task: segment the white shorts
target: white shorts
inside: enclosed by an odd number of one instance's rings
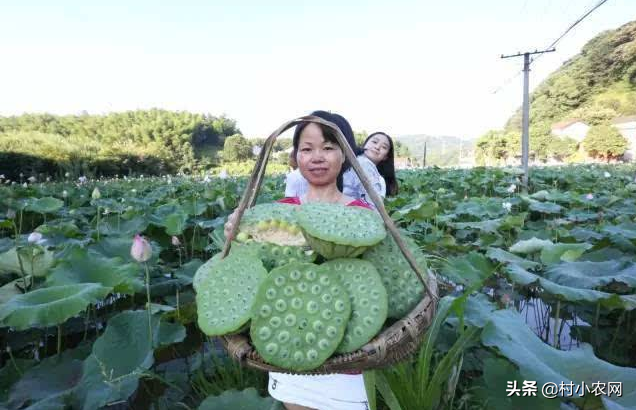
[[[305,406],[320,410],[370,410],[362,374],[338,374],[307,376],[270,372],[268,390],[269,394],[278,401]]]

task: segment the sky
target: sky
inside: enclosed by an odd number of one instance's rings
[[[0,0],[0,115],[16,115],[26,112],[47,112],[55,114],[103,114],[114,111],[154,108],[224,115],[236,120],[244,136],[265,137],[286,121],[318,109],[334,111],[347,118],[355,130],[371,132],[382,130],[392,135],[425,134],[475,138],[490,129],[499,129],[522,102],[522,58],[500,59],[501,55],[545,48],[599,0],[390,0],[321,0],[219,1],[215,0],[149,1],[18,1]],[[597,34],[636,19],[636,0],[609,0],[558,43],[556,52],[544,55],[531,66],[530,83],[531,90]]]

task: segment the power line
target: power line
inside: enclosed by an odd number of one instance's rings
[[[557,43],[565,37],[569,32],[586,18],[593,12],[609,0],[600,0],[596,5],[586,12],[583,16],[578,19],[572,24],[555,40],[545,49],[551,49],[555,47]],[[531,60],[531,63],[535,61],[543,55],[541,54]]]
[[[514,80],[520,76],[523,72],[523,70],[522,70],[518,72],[514,76],[510,77],[506,80],[497,88],[493,91],[492,90],[492,94],[497,94],[501,91],[509,84]]]

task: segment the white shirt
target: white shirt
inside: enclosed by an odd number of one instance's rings
[[[285,190],[285,197],[299,197],[303,196],[307,193],[308,189],[308,183],[302,175],[298,169],[296,169],[286,175],[286,179],[285,181],[286,185]]]
[[[384,179],[380,174],[375,164],[363,154],[356,157],[371,185],[378,195],[380,195],[383,199],[386,195],[386,184]],[[363,199],[364,200],[372,205],[373,204],[356,173],[352,167],[343,174],[343,194],[355,198]]]

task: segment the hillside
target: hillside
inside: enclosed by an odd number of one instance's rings
[[[559,120],[580,119],[589,124],[593,125],[619,117],[636,114],[636,20],[624,25],[617,29],[603,32],[588,42],[579,54],[564,63],[562,67],[552,74],[535,89],[531,96],[531,126],[547,128]],[[506,126],[506,131],[515,131],[520,129],[522,111],[518,110],[509,120]]]
[[[460,165],[460,148],[461,150],[461,164],[471,163],[472,159],[474,146],[474,141],[470,140],[463,140],[457,137],[449,136],[435,136],[423,134],[416,135],[407,135],[397,136],[395,139],[407,147],[412,157],[416,158],[418,164],[422,164],[422,158],[425,144],[426,144],[427,160],[427,165],[448,166],[456,166]]]
[[[61,116],[46,114],[25,114],[18,116],[0,117],[0,173],[15,180],[19,173],[33,174],[60,175],[68,172],[74,175],[124,175],[133,173],[150,174],[173,173],[180,171],[192,171],[200,167],[209,166],[214,160],[214,154],[223,144],[225,138],[240,132],[234,120],[225,117],[152,109],[97,115],[86,114]]]

